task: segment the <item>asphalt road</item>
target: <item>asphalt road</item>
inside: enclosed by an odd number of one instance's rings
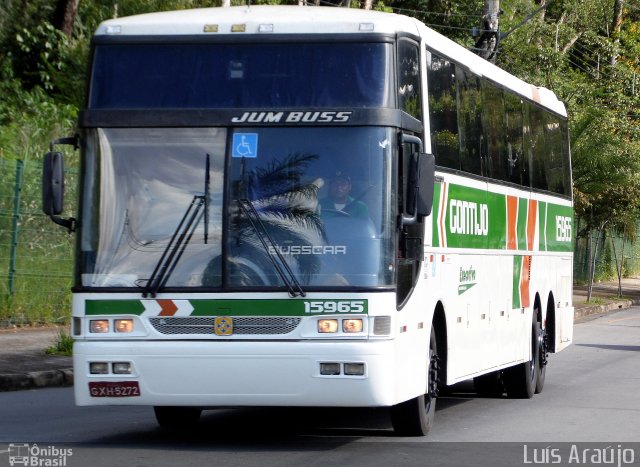
[[[400,438],[393,435],[386,409],[231,409],[205,412],[199,425],[193,432],[169,433],[157,428],[152,409],[144,407],[74,407],[71,388],[59,388],[0,393],[0,467],[9,465],[10,455],[26,450],[45,465],[56,458],[67,466],[179,466],[322,466],[485,465],[490,466],[558,463],[562,465],[578,464],[575,455],[580,456],[580,465],[598,465],[598,460],[615,460],[614,465],[640,465],[640,308],[636,307],[575,325],[574,345],[550,358],[544,391],[529,401],[476,397],[470,384],[457,385],[452,395],[439,399],[435,428],[427,438]]]

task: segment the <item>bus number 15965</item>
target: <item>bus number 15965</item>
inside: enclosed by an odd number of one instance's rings
[[[365,300],[336,301],[332,300],[325,300],[321,301],[304,301],[305,313],[311,314],[316,313],[361,313],[366,312]]]

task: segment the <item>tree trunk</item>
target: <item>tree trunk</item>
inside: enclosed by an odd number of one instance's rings
[[[596,266],[595,266],[597,255],[598,246],[600,241],[601,236],[604,230],[606,223],[605,223],[597,230],[596,243],[592,250],[592,255],[590,259],[590,267],[588,283],[587,298],[587,302],[591,301]]]
[[[612,54],[610,62],[611,66],[615,67],[617,63],[619,46],[619,37],[622,25],[623,15],[623,10],[624,0],[615,0],[614,5],[613,19],[611,28],[614,41]]]
[[[73,28],[73,24],[77,13],[79,0],[58,0],[52,23],[55,28],[63,32],[67,37],[71,37]]]
[[[627,235],[627,231],[626,227],[623,227],[621,238],[622,242],[620,252],[620,257],[618,260],[617,252],[615,247],[615,243],[612,238],[612,247],[616,264],[616,271],[618,279],[618,298],[622,298],[622,289],[621,282],[624,264],[624,252],[626,243]]]

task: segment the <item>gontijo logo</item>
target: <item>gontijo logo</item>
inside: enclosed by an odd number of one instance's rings
[[[477,203],[469,201],[465,201],[456,199],[451,199],[449,203],[449,227],[451,233],[467,235],[487,236],[489,227],[489,210],[487,204]]]

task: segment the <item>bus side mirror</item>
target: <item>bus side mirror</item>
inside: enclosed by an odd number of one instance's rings
[[[64,161],[63,154],[59,152],[48,152],[44,157],[43,165],[42,186],[42,209],[45,214],[52,216],[62,213],[64,204]]]
[[[425,217],[431,215],[434,194],[435,174],[435,158],[432,154],[422,153],[412,153],[409,168],[409,176],[407,192],[407,210],[410,216],[402,218],[404,224],[410,224],[418,222],[419,218]]]
[[[52,150],[56,144],[67,144],[72,145],[77,149],[78,145],[78,141],[77,137],[70,137],[56,140],[51,143],[51,151],[45,154],[43,162],[42,189],[42,208],[44,213],[50,217],[53,222],[66,228],[71,232],[75,231],[76,221],[74,218],[63,219],[58,216],[64,210],[64,158],[62,153]]]

